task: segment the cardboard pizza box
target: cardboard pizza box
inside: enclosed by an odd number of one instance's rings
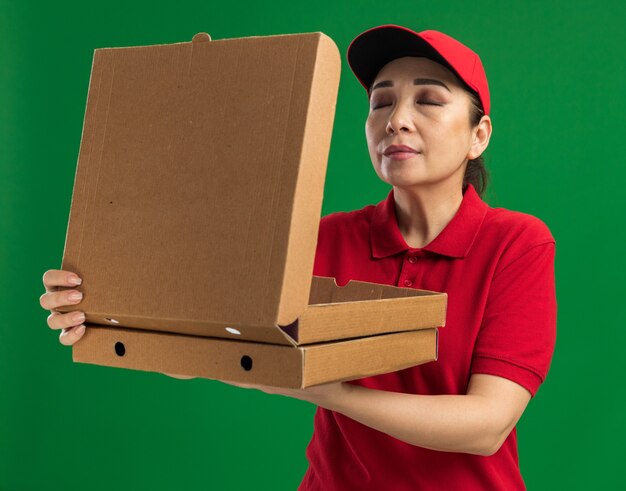
[[[329,36],[313,33],[214,40],[199,32],[191,42],[95,50],[62,265],[83,277],[83,302],[60,311],[85,311],[87,332],[72,349],[75,362],[287,387],[302,387],[395,371],[437,359],[437,328],[445,324],[447,294],[355,281],[339,287],[334,278],[312,276],[341,64],[338,49]]]

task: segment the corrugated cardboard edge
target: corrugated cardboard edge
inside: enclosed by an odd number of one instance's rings
[[[304,354],[302,367],[303,371],[303,382],[302,387],[306,387],[336,381],[352,380],[401,370],[437,359],[437,340],[438,332],[436,328],[417,331],[387,334],[378,336],[372,336],[352,341],[316,345],[302,348]]]
[[[445,319],[445,310],[447,302],[447,294],[432,295],[374,300],[312,306],[299,319],[298,344],[305,345],[330,340],[335,340],[344,338],[363,337],[392,332],[410,331],[443,326]]]
[[[314,259],[317,246],[317,238],[322,207],[323,193],[311,195],[310,190],[323,189],[326,173],[329,151],[323,152],[311,150],[314,148],[330,148],[341,67],[341,60],[338,48],[332,39],[322,33],[316,33],[319,38],[313,79],[311,89],[302,148],[302,155],[315,155],[315,159],[310,158],[300,163],[290,224],[290,242],[287,249],[285,273],[276,324],[283,325],[291,324],[307,307],[310,293]],[[332,107],[332,111],[327,111],[327,107]],[[304,257],[312,260],[303,261]]]
[[[208,32],[198,32],[188,41],[183,41],[167,43],[158,43],[143,45],[113,46],[96,48],[95,51],[104,50],[121,50],[129,48],[147,48],[178,45],[185,44],[189,44],[192,42],[209,42],[222,41],[239,40],[262,39],[268,37],[285,36],[300,36],[308,34],[317,34],[317,32],[291,33],[271,35],[272,34],[264,35],[257,35],[222,38],[215,38]],[[197,39],[193,39],[198,36],[203,34],[209,35],[210,39],[200,37]]]
[[[298,349],[286,346],[260,343],[191,336],[179,334],[87,325],[87,329],[81,340],[73,345],[72,354],[74,362],[160,373],[167,373],[212,379],[246,383],[270,385],[274,381],[278,381],[276,385],[299,387],[301,383],[301,355]],[[243,366],[246,360],[250,362],[252,369],[247,371]]]
[[[205,338],[167,333],[158,333],[128,329],[88,326],[83,338],[73,346],[73,362],[164,373],[169,373],[236,382],[294,388],[303,388],[332,381],[349,380],[400,370],[434,360],[436,356],[436,329],[382,335],[299,348],[258,343]]]
[[[79,148],[76,167],[74,175],[73,192],[70,201],[70,207],[68,213],[68,221],[61,265],[61,269],[73,271],[81,277],[81,271],[73,264],[68,263],[67,259],[69,251],[68,244],[78,244],[78,254],[80,254],[80,244],[82,241],[82,234],[76,231],[77,227],[73,226],[73,221],[84,220],[85,210],[79,210],[73,205],[80,195],[87,193],[87,189],[81,189],[76,186],[79,174],[85,171],[79,164],[82,159],[91,158],[91,156],[95,143],[92,139],[86,140],[86,134],[93,134],[93,131],[87,131],[88,126],[96,124],[96,116],[102,95],[101,91],[102,77],[102,64],[98,62],[100,58],[101,49],[95,49],[92,58],[92,63],[89,81]],[[76,237],[70,239],[70,233],[73,233]],[[64,290],[69,288],[59,287],[59,290]]]

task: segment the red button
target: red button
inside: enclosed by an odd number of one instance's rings
[[[417,261],[417,257],[413,256],[410,256],[408,259],[409,262],[412,263],[416,263]]]
[[[404,285],[408,287],[412,286],[413,282],[412,281],[407,279],[407,280],[404,281]]]

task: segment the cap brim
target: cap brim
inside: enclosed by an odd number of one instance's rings
[[[445,58],[417,33],[401,26],[387,25],[373,28],[362,33],[353,40],[347,50],[347,58],[352,71],[360,82],[368,91],[376,76],[382,67],[394,59],[409,56],[420,56],[428,58],[441,64],[447,68],[462,81],[455,69],[447,62]]]

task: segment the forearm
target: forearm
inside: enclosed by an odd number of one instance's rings
[[[480,395],[418,395],[375,390],[349,384],[345,384],[347,389],[344,396],[335,400],[324,407],[339,412],[361,423],[413,445],[441,451],[460,452],[482,455],[490,455],[499,447],[507,429],[487,398]]]

